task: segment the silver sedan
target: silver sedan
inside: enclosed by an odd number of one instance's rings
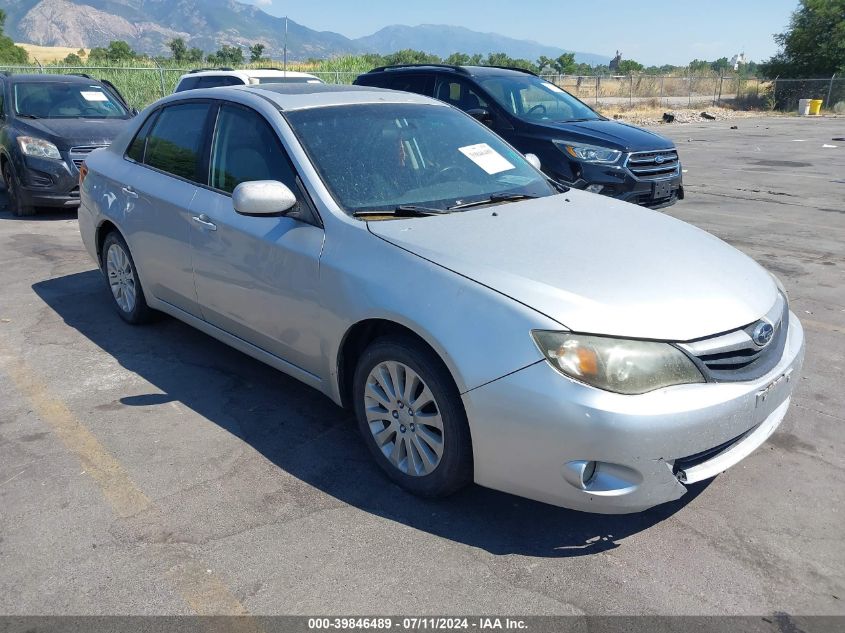
[[[683,496],[689,483],[712,477],[746,457],[772,434],[785,415],[803,358],[803,331],[778,280],[743,254],[705,232],[653,211],[561,186],[541,174],[535,156],[523,156],[471,117],[441,102],[406,93],[354,87],[268,85],[189,91],[153,103],[110,148],[93,152],[83,166],[79,223],[83,242],[104,273],[118,314],[130,324],[144,323],[157,311],[167,313],[327,394],[337,404],[354,409],[365,444],[388,477],[407,490],[426,496],[446,495],[471,482],[566,507],[605,513],[635,512]]]

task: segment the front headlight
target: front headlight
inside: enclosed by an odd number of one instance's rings
[[[627,395],[641,394],[667,386],[705,382],[702,374],[688,357],[678,349],[666,343],[621,339],[561,332],[534,330],[532,335],[538,347],[555,369],[572,378],[601,389]]]
[[[583,162],[596,163],[616,163],[622,155],[622,151],[604,147],[556,140],[554,140],[555,145],[570,157]]]
[[[17,140],[21,150],[26,155],[40,158],[61,159],[61,155],[58,149],[53,143],[39,138],[27,136],[19,136]]]

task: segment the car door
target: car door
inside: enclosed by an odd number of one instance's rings
[[[224,102],[220,107],[212,136],[207,187],[200,188],[192,204],[191,240],[196,288],[203,316],[208,322],[312,374],[318,374],[321,354],[318,327],[318,300],[317,296],[319,261],[324,235],[278,135],[262,115],[246,106]],[[234,211],[231,194],[238,183],[256,180],[277,180],[287,185],[297,197],[296,217],[243,216]]]
[[[206,168],[204,158],[211,101],[181,102],[161,108],[146,121],[127,150],[126,159],[132,163],[123,175],[119,195],[123,197],[124,212],[121,226],[142,276],[146,291],[155,297],[194,316],[201,317],[196,297],[191,259],[190,230],[193,223],[190,206]]]

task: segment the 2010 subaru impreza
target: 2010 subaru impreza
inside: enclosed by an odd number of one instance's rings
[[[705,232],[654,211],[561,186],[480,123],[449,105],[416,95],[369,88],[265,85],[192,91],[168,97],[149,107],[112,147],[92,153],[83,166],[79,223],[84,243],[103,271],[120,317],[138,324],[163,311],[327,394],[334,402],[354,409],[366,445],[388,477],[410,491],[431,497],[452,492],[471,482],[555,504],[595,512],[634,512],[683,496],[686,484],[712,477],[744,458],[769,437],[784,417],[803,358],[803,332],[778,281],[748,257]]]

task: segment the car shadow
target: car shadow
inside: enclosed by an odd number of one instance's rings
[[[43,221],[66,220],[77,217],[77,207],[70,208],[38,207],[35,215],[23,217],[19,217],[14,215],[8,205],[8,199],[5,186],[0,178],[0,220],[33,221]]]
[[[244,441],[283,470],[327,494],[363,510],[435,535],[498,554],[518,554],[542,557],[566,557],[590,555],[619,547],[621,541],[666,519],[699,494],[707,485],[692,486],[683,499],[638,514],[614,516],[587,514],[555,507],[473,485],[445,500],[418,499],[389,483],[367,453],[351,414],[338,407],[320,393],[174,319],[164,316],[148,327],[133,327],[124,323],[114,311],[100,273],[94,270],[38,282],[32,290],[70,326],[115,358],[124,367],[154,385],[160,393],[126,396],[112,406],[155,406],[176,400]],[[226,386],[221,390],[204,388],[222,381]]]

